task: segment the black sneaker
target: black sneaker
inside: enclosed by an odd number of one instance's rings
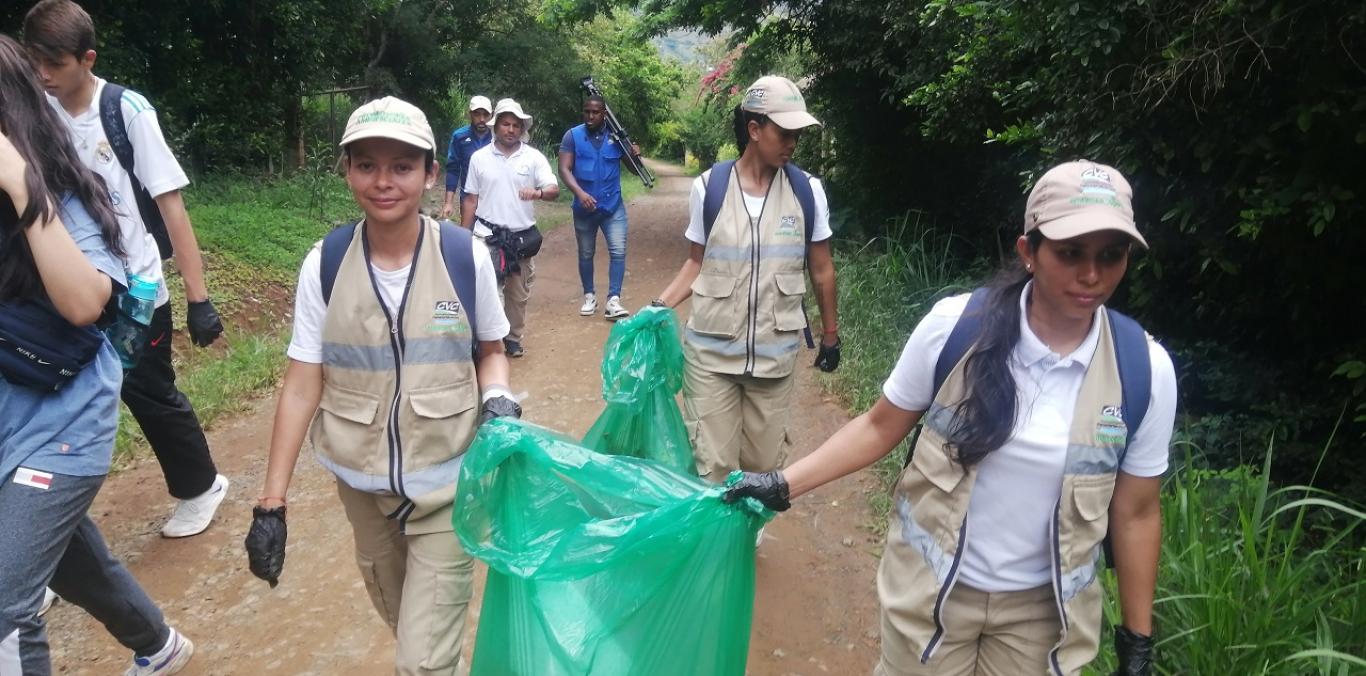
[[[508,358],[519,358],[524,356],[525,350],[519,342],[508,339],[504,339],[505,352]]]

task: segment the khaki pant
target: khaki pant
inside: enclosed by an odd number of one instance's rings
[[[505,313],[510,325],[509,333],[507,339],[519,343],[523,340],[526,322],[526,307],[535,277],[534,258],[520,261],[520,272],[516,274],[509,274],[503,279],[502,288]]]
[[[697,473],[713,483],[722,483],[732,469],[763,472],[782,468],[787,456],[787,429],[794,378],[791,374],[781,378],[763,378],[715,373],[704,369],[685,359],[683,391],[683,413],[692,444]]]
[[[460,664],[467,608],[472,594],[473,559],[463,551],[454,532],[449,531],[420,535],[403,535],[397,521],[389,519],[376,502],[376,496],[353,489],[339,481],[338,492],[353,530],[356,544],[356,559],[372,603],[394,632],[397,642],[395,673],[399,676],[455,675]]]
[[[992,593],[980,591],[959,583],[954,587],[947,600],[942,615],[945,626],[944,638],[927,665],[922,665],[914,648],[890,625],[884,612],[882,624],[882,655],[873,676],[1039,676],[1048,673],[1047,655],[1059,638],[1061,625],[1052,587],[1048,585],[1024,591]]]

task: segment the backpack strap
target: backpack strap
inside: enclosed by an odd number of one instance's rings
[[[154,236],[162,260],[170,258],[173,253],[173,248],[166,225],[155,200],[140,182],[135,172],[135,153],[128,134],[121,103],[126,87],[106,81],[100,95],[99,114],[104,133],[121,167],[129,177],[139,215],[147,231]]]
[[[341,264],[353,238],[355,229],[359,221],[339,226],[328,233],[323,239],[321,253],[320,276],[323,300],[325,305],[330,302],[330,297]]]
[[[1151,395],[1151,364],[1146,333],[1135,320],[1117,311],[1107,308],[1111,331],[1114,343],[1122,392],[1121,416],[1127,428],[1125,448],[1121,450],[1118,460],[1122,465],[1124,456],[1147,412]]]
[[[783,167],[792,190],[796,197],[802,210],[805,228],[805,244],[810,245],[813,239],[816,210],[814,202],[814,194],[811,184],[812,176],[793,163],[789,162],[783,165]]]
[[[463,309],[470,322],[472,343],[477,347],[479,340],[475,332],[478,325],[476,310],[476,270],[473,254],[473,237],[471,231],[456,225],[451,220],[441,220],[440,228],[441,253],[450,279]]]
[[[980,336],[982,321],[982,311],[986,301],[988,292],[987,288],[978,288],[971,293],[964,311],[949,334],[945,344],[936,361],[933,380],[932,401],[955,366],[966,356],[967,352]]]
[[[131,177],[135,192],[141,188],[134,172],[135,160],[133,148],[128,136],[121,105],[121,99],[125,91],[124,87],[107,81],[101,92],[99,104],[99,113],[104,132],[116,157],[124,171]]]
[[[717,163],[712,166],[708,178],[704,197],[703,212],[704,242],[709,239],[709,235],[717,218],[728,189],[730,177],[735,161],[731,160]]]

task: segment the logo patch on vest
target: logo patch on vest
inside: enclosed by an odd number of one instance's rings
[[[794,236],[798,235],[797,228],[797,220],[796,216],[782,216],[776,234],[779,236]]]
[[[469,328],[461,310],[461,306],[458,300],[436,301],[434,308],[431,322],[425,329],[431,333],[461,333],[468,332]]]
[[[1102,408],[1096,430],[1096,438],[1099,443],[1109,445],[1124,445],[1127,439],[1127,426],[1122,417],[1122,410],[1120,406],[1106,406]]]

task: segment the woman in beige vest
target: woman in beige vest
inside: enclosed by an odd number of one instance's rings
[[[835,273],[831,255],[828,207],[822,183],[789,163],[802,130],[820,123],[807,112],[800,90],[788,79],[769,75],[752,84],[734,114],[736,141],[742,155],[733,163],[718,163],[694,182],[690,203],[691,217],[686,236],[691,243],[690,256],[669,286],[651,305],[674,307],[692,295],[691,315],[685,331],[684,418],[690,432],[698,474],[718,483],[732,470],[769,471],[782,467],[786,454],[789,402],[801,333],[808,326],[802,305],[808,270],[815,288],[824,330],[816,365],[829,372],[838,366],[840,345],[837,329]],[[703,221],[708,189],[720,192],[719,207],[710,226]],[[713,175],[726,177],[725,188],[708,185]]]
[[[508,389],[509,369],[502,341],[510,328],[498,300],[496,276],[486,248],[452,223],[438,223],[418,212],[422,197],[436,179],[434,134],[420,109],[391,96],[361,105],[350,117],[342,138],[347,184],[365,216],[359,223],[334,230],[306,256],[300,272],[288,366],[277,405],[264,487],[245,544],[252,573],[276,586],[284,569],[286,495],[305,435],[320,465],[336,476],[336,489],[354,535],[355,559],[374,607],[396,636],[395,673],[401,676],[454,676],[459,670],[466,613],[472,590],[473,560],[461,547],[451,524],[461,459],[482,421],[522,413]]]
[[[874,673],[890,676],[972,674],[1076,674],[1097,655],[1101,628],[1101,586],[1097,580],[1101,539],[1110,531],[1123,621],[1114,634],[1121,674],[1151,674],[1153,601],[1161,536],[1159,490],[1175,413],[1176,385],[1171,360],[1157,343],[1138,336],[1135,351],[1146,351],[1151,371],[1151,392],[1145,417],[1131,436],[1126,426],[1117,353],[1112,315],[1101,307],[1123,279],[1132,245],[1148,246],[1134,225],[1130,187],[1116,169],[1080,160],[1055,167],[1042,177],[1029,196],[1023,233],[1016,242],[1018,260],[989,286],[980,307],[981,326],[972,346],[935,389],[935,363],[968,304],[968,295],[941,300],[914,331],[878,402],[802,460],[782,472],[749,473],[725,495],[728,501],[753,496],[775,511],[787,509],[791,499],[869,465],[894,449],[924,419],[910,462],[897,482],[887,544],[877,578],[882,615],[882,656]]]

